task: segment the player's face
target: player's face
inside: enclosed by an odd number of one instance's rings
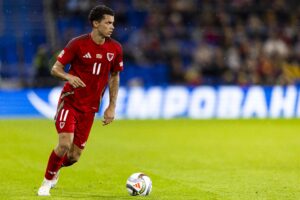
[[[110,37],[113,32],[114,28],[114,24],[113,26],[114,20],[114,16],[108,15],[104,15],[103,19],[100,21],[98,21],[94,23],[94,27],[96,28],[99,35],[100,36],[106,37]]]

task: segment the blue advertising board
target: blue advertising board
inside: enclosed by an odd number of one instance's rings
[[[300,117],[300,87],[292,86],[277,86],[271,87],[253,86],[249,87],[229,86],[220,86],[216,87],[210,86],[201,86],[193,88],[188,88],[183,86],[153,87],[146,88],[138,87],[127,88],[120,87],[116,113],[117,118],[136,119],[156,119],[160,118],[167,119],[180,117],[198,119],[207,119],[216,118],[225,119],[248,118],[296,118]],[[58,99],[62,88],[58,87],[57,88],[47,89],[0,90],[0,118],[21,118],[40,117],[53,118],[55,114]],[[102,115],[103,111],[108,104],[108,95],[106,92],[99,112],[98,117]]]

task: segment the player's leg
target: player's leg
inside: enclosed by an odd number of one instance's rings
[[[59,133],[59,140],[58,145],[55,147],[54,151],[57,156],[62,157],[70,150],[73,143],[74,135],[74,133]]]
[[[81,149],[74,144],[72,144],[70,150],[64,155],[62,163],[60,168],[63,167],[67,167],[72,165],[78,161],[83,150],[84,149]],[[59,169],[53,178],[51,188],[54,188],[56,185],[58,181],[59,177]]]
[[[73,142],[74,134],[72,133],[60,133],[59,135],[59,139],[58,144],[54,150],[52,152],[50,156],[45,174],[45,178],[48,180],[52,180],[53,178],[56,174],[62,164],[64,155],[69,151]]]
[[[56,185],[58,181],[59,177],[59,171],[61,167],[63,162],[64,162],[64,158],[68,153],[71,150],[73,142],[74,134],[72,133],[61,133],[59,134],[60,138],[59,143],[55,149],[54,150],[55,154],[62,158],[62,161],[61,161],[57,171],[56,172],[54,176],[51,180],[52,180],[52,183],[51,188],[54,188]]]
[[[64,155],[70,150],[73,141],[74,135],[73,133],[60,133],[59,135],[59,139],[58,144],[55,149],[51,152],[46,169],[44,181],[43,181],[41,186],[38,191],[38,195],[43,196],[49,196],[50,194],[50,190],[57,182],[57,174],[62,164]]]
[[[63,162],[64,155],[69,151],[73,142],[74,137],[75,121],[76,123],[75,116],[76,112],[72,109],[67,108],[63,108],[58,112],[56,120],[56,127],[58,134],[59,137],[58,144],[55,148],[51,153],[48,162],[43,183],[42,184],[38,191],[38,195],[43,196],[48,196],[50,195],[49,191],[53,186],[53,182],[57,183],[57,174]]]
[[[72,165],[78,161],[82,153],[83,149],[79,148],[78,146],[73,143],[71,146],[71,147],[67,154],[65,154],[64,159],[62,165],[62,167],[67,167]]]
[[[70,150],[68,152],[64,157],[63,163],[62,166],[63,167],[71,166],[72,165],[78,161],[81,155],[89,136],[90,131],[94,120],[94,113],[83,113],[78,117],[78,121],[74,132],[74,138],[73,143]]]

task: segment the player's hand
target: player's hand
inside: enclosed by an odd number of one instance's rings
[[[78,77],[76,76],[74,76],[70,74],[68,74],[67,79],[70,84],[75,88],[82,87],[86,87],[85,83]]]
[[[109,107],[105,110],[104,115],[104,119],[102,121],[102,125],[104,126],[109,124],[114,120],[115,114],[115,108],[111,107]]]

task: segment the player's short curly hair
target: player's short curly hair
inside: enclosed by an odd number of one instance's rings
[[[97,21],[101,20],[104,16],[105,15],[109,15],[114,16],[114,11],[110,8],[104,5],[100,5],[93,7],[89,14],[88,18],[92,26],[93,21]]]

